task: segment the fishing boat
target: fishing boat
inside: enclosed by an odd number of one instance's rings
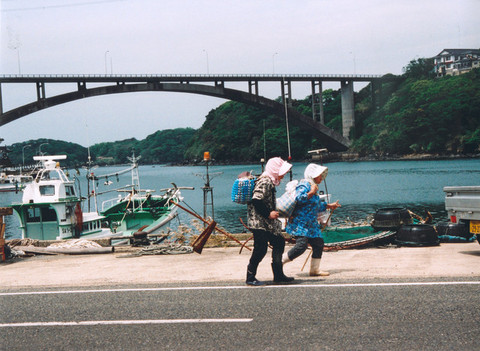
[[[328,251],[346,249],[363,246],[371,244],[379,245],[392,243],[397,231],[393,230],[388,230],[378,231],[370,225],[352,225],[350,226],[344,226],[326,227],[323,233],[325,244],[324,250]]]
[[[42,240],[57,240],[84,237],[99,237],[111,234],[110,230],[104,230],[101,225],[104,217],[95,212],[82,213],[81,199],[77,194],[73,181],[69,180],[67,176],[61,168],[58,161],[66,159],[67,155],[52,155],[50,156],[34,156],[34,160],[39,161],[42,165],[34,180],[26,185],[23,191],[21,203],[11,205],[19,219],[22,238],[26,238]]]
[[[33,181],[33,177],[29,175],[17,174],[7,174],[3,171],[0,175],[0,192],[18,192],[24,189],[27,184]]]
[[[90,205],[85,213],[82,209],[82,198],[77,193],[74,181],[70,180],[60,166],[58,161],[67,159],[67,155],[54,155],[52,156],[35,156],[34,160],[39,161],[42,165],[33,182],[29,183],[23,191],[22,202],[11,206],[19,217],[22,238],[28,238],[42,240],[56,240],[85,237],[90,239],[106,237],[119,238],[131,237],[133,233],[141,231],[151,235],[157,233],[162,229],[176,216],[177,209],[176,204],[182,201],[181,189],[195,189],[191,187],[177,187],[174,183],[171,188],[161,189],[161,195],[153,195],[154,190],[141,190],[138,173],[138,159],[133,154],[131,168],[116,173],[96,176],[90,171],[87,176],[89,181],[95,182],[101,179],[112,179],[123,173],[132,171],[132,184],[112,191],[122,192],[123,196],[102,202],[102,211],[90,211]],[[97,201],[97,197],[100,193],[96,189],[88,194]]]
[[[155,190],[141,190],[138,169],[138,161],[141,157],[135,157],[134,152],[129,159],[131,162],[131,167],[120,172],[102,175],[96,175],[90,172],[88,177],[89,181],[93,182],[93,195],[95,198],[100,194],[96,189],[95,184],[98,184],[100,180],[105,180],[104,184],[111,184],[111,179],[118,177],[118,175],[130,171],[132,178],[132,184],[115,190],[120,196],[102,202],[100,215],[104,216],[112,233],[122,233],[123,236],[130,236],[137,232],[142,232],[148,234],[158,234],[171,220],[177,216],[177,204],[183,200],[181,193],[182,189],[194,190],[194,187],[179,187],[172,183],[172,187],[159,190],[160,194],[153,194]]]

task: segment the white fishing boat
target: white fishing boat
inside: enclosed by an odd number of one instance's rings
[[[29,175],[17,174],[7,174],[3,171],[0,175],[0,192],[17,192],[23,190],[27,184],[33,181],[33,177]]]
[[[22,238],[28,238],[42,240],[57,240],[84,237],[98,237],[110,235],[111,231],[107,229],[102,229],[102,221],[106,218],[94,212],[83,213],[81,207],[81,198],[77,195],[73,181],[69,180],[57,161],[66,159],[67,155],[52,155],[50,156],[35,156],[33,160],[40,161],[42,165],[33,182],[26,185],[23,191],[22,202],[11,206],[19,217]]]

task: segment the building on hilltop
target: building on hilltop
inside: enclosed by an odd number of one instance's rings
[[[480,49],[443,49],[437,56],[433,57],[434,61],[434,69],[437,77],[442,77],[446,75],[460,75],[480,66]]]

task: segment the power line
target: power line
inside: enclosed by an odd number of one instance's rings
[[[67,4],[54,5],[50,5],[34,7],[15,8],[9,9],[1,9],[0,11],[3,12],[17,12],[21,11],[42,10],[60,8],[75,7],[82,6],[95,5],[107,3],[124,1],[126,0],[97,0],[99,1],[82,2]]]

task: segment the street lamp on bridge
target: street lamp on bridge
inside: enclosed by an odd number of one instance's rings
[[[275,55],[278,55],[278,52],[275,52],[272,56],[272,71],[274,75],[275,73]]]
[[[355,53],[353,52],[351,52],[349,53],[353,55],[353,73],[355,76],[356,72],[356,62]]]
[[[209,60],[208,53],[204,48],[203,51],[204,53],[205,51],[206,57],[207,72],[207,76],[209,73]]]
[[[105,67],[105,74],[107,74],[107,55],[109,52],[109,50],[107,50],[104,55]]]

